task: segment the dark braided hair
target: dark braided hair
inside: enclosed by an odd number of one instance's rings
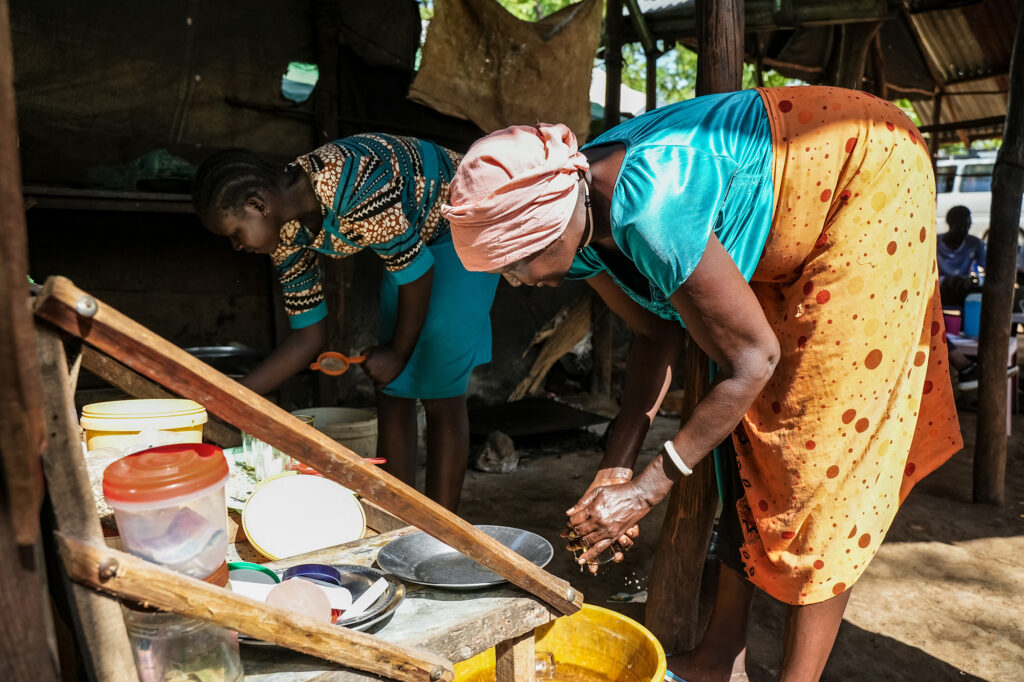
[[[197,170],[193,187],[193,206],[200,218],[219,212],[237,212],[243,209],[247,200],[254,195],[276,190],[279,176],[282,170],[279,166],[268,162],[249,150],[237,148],[220,150],[208,157]]]

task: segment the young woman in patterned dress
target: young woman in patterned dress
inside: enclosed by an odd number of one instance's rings
[[[197,214],[210,232],[227,237],[236,250],[269,254],[280,281],[292,332],[276,350],[241,382],[249,388],[265,394],[308,365],[324,346],[327,310],[317,254],[339,259],[369,247],[382,259],[385,271],[381,286],[380,343],[366,350],[362,367],[375,384],[378,406],[378,454],[388,458],[387,471],[414,485],[417,443],[416,400],[422,400],[427,418],[427,494],[451,510],[457,508],[468,456],[467,386],[473,367],[491,360],[490,311],[498,276],[465,271],[455,254],[447,221],[440,214],[440,205],[448,199],[448,186],[461,156],[428,141],[381,134],[363,134],[328,143],[284,167],[270,164],[251,152],[238,149],[219,151],[204,162],[197,174],[193,199]]]

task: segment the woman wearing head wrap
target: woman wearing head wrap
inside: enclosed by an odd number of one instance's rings
[[[817,679],[825,665],[853,584],[871,561],[910,487],[962,447],[942,339],[935,262],[935,189],[929,156],[918,131],[899,108],[865,93],[822,87],[753,90],[703,97],[648,112],[607,132],[581,151],[565,126],[516,127],[494,133],[473,145],[452,181],[450,205],[443,206],[458,254],[468,269],[501,273],[512,283],[555,286],[565,278],[586,280],[635,331],[620,412],[598,475],[569,513],[569,522],[587,550],[580,562],[589,562],[615,542],[628,549],[637,522],[730,433],[737,454],[720,461],[722,568],[715,610],[702,642],[693,652],[670,659],[670,670],[690,680],[720,679],[743,672],[747,615],[754,586],[791,606],[782,679]],[[670,381],[684,326],[718,367],[713,384],[658,457],[633,477],[636,454]]]

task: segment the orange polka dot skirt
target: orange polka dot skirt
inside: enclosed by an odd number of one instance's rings
[[[943,338],[936,267],[935,184],[929,155],[919,131],[899,108],[867,93],[826,87],[761,89],[771,121],[775,157],[773,225],[751,284],[781,344],[780,364],[763,392],[750,408],[734,438],[744,494],[737,505],[744,537],[741,553],[748,579],[777,599],[792,604],[817,603],[840,594],[854,584],[874,556],[910,488],[962,447]]]

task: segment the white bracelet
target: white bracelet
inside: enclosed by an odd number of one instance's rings
[[[667,455],[672,462],[680,471],[685,476],[690,476],[694,471],[685,464],[671,441],[666,441],[663,446]]]

